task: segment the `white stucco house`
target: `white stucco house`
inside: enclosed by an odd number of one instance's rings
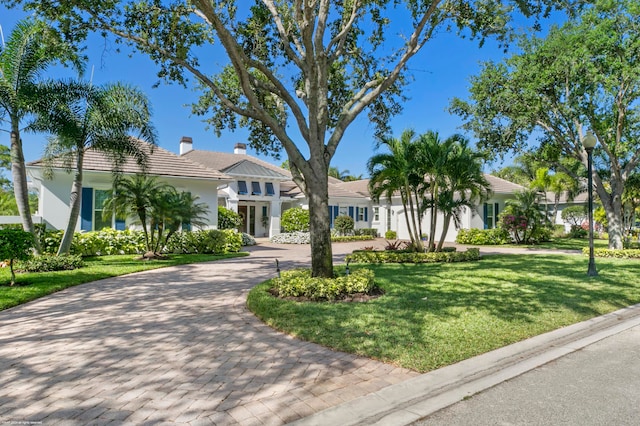
[[[181,190],[191,192],[209,206],[209,228],[217,228],[217,206],[224,206],[239,213],[243,219],[241,231],[260,237],[277,235],[280,231],[280,218],[283,211],[296,206],[308,207],[306,197],[293,182],[289,171],[247,154],[245,144],[237,142],[232,153],[195,149],[191,137],[183,137],[179,144],[179,155],[155,146],[149,157],[148,173]],[[396,231],[399,239],[409,239],[403,208],[398,196],[374,204],[368,192],[368,179],[350,182],[329,178],[329,212],[332,226],[336,216],[347,215],[353,218],[356,228],[375,228],[382,237],[387,230]],[[85,158],[81,213],[77,231],[89,231],[109,227],[124,229],[131,224],[114,218],[109,221],[102,220],[102,206],[112,185],[111,163],[100,153],[89,150]],[[40,160],[27,164],[28,173],[39,194],[39,214],[48,227],[62,230],[66,226],[69,210],[69,198],[72,176],[62,164],[54,164],[51,178],[45,177],[44,163]],[[525,188],[494,176],[486,175],[492,187],[492,198],[474,211],[467,209],[463,215],[463,228],[495,228],[497,216],[513,193]],[[141,171],[132,160],[123,166],[123,174],[134,174]],[[450,225],[446,241],[454,241],[457,234],[455,227]],[[429,215],[424,218],[423,229],[428,231]]]

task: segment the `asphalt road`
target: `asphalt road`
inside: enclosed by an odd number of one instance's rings
[[[451,406],[415,423],[414,426],[463,425],[579,425],[583,426],[618,425],[640,425],[640,325],[601,341],[549,363]]]

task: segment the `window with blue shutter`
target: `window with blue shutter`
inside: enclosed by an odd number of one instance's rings
[[[93,206],[93,188],[87,187],[83,187],[81,195],[81,230],[86,231],[92,231]]]
[[[238,194],[241,195],[247,195],[248,193],[246,181],[238,181]]]
[[[364,207],[364,221],[367,222],[368,222],[368,207]]]
[[[266,182],[265,185],[266,191],[266,195],[269,196],[274,196],[275,194],[273,183],[269,182]]]
[[[356,206],[355,211],[355,220],[356,222],[360,220],[360,208]]]
[[[255,181],[253,181],[252,184],[252,195],[261,195],[261,190],[260,183]]]
[[[488,204],[486,203],[484,203],[483,208],[483,215],[484,229],[488,229]]]

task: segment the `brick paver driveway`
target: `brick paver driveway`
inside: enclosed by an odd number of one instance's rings
[[[0,423],[36,422],[44,424],[86,425],[91,424],[282,424],[369,393],[414,376],[413,372],[300,341],[274,331],[260,322],[245,307],[246,293],[256,284],[275,274],[274,258],[280,258],[283,268],[309,263],[309,246],[262,245],[252,248],[250,257],[161,269],[81,285],[0,313]],[[338,257],[363,244],[334,244],[334,251]]]

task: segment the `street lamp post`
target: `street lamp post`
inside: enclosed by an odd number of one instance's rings
[[[598,274],[595,264],[594,251],[594,236],[593,213],[592,173],[592,162],[593,164],[592,153],[597,141],[592,132],[587,132],[582,141],[582,143],[588,155],[588,210],[589,232],[589,261],[587,275],[590,276],[597,276]]]

